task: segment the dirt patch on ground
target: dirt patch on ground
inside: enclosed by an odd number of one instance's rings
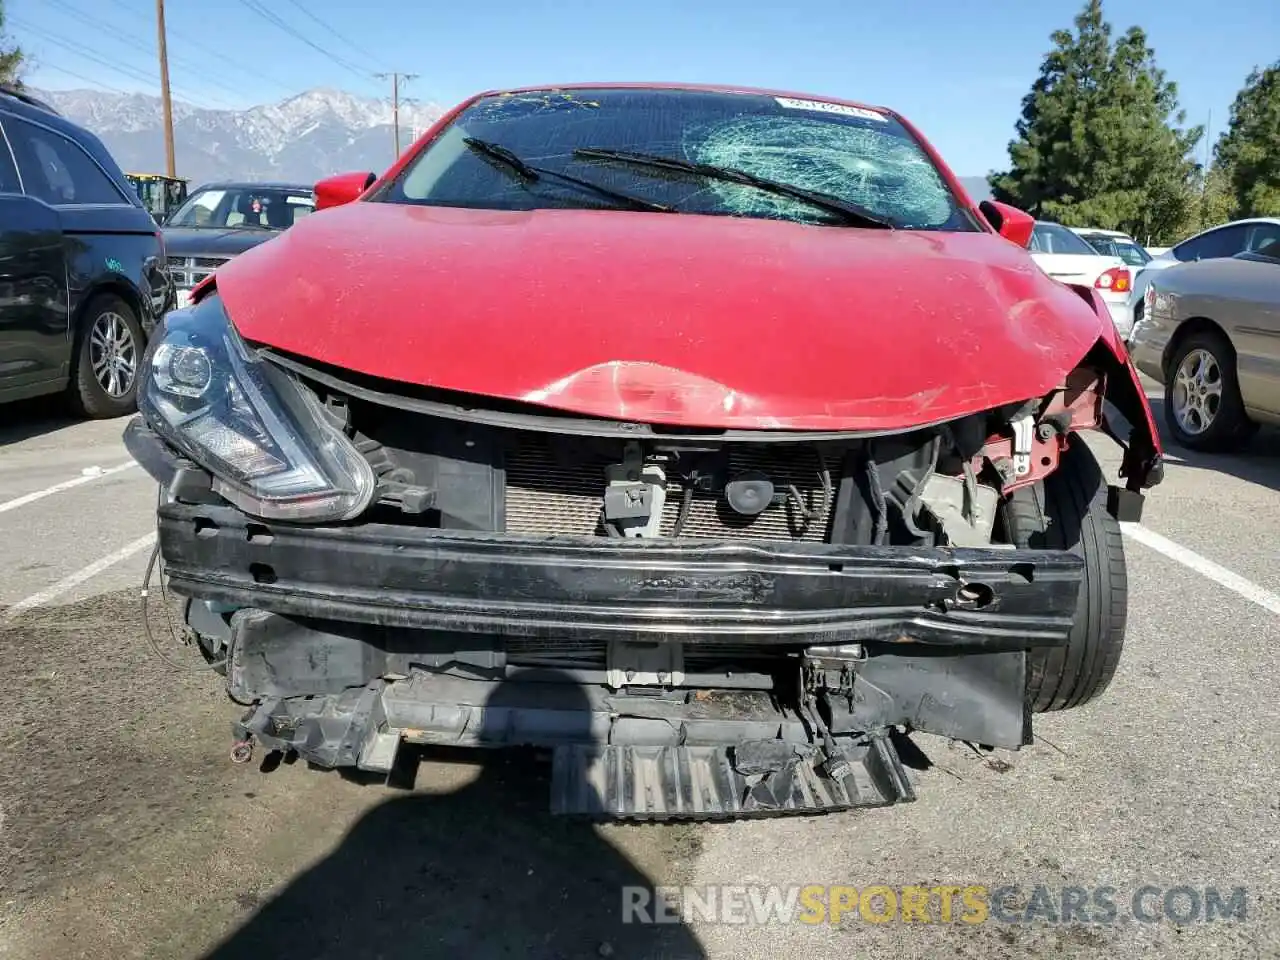
[[[123,592],[26,617],[0,631],[0,681],[10,722],[0,738],[0,800],[4,823],[0,838],[0,900],[19,902],[106,865],[110,854],[200,812],[225,765],[206,749],[211,731],[219,730],[227,739],[228,704],[211,672],[197,670],[202,661],[193,651],[174,648],[171,654],[193,668],[181,673],[158,661],[141,643],[141,616],[136,594]]]
[[[238,713],[212,672],[173,671],[145,646],[136,595],[129,591],[34,614],[0,630],[0,684],[11,721],[0,736],[0,952],[8,960],[66,960],[72,958],[405,957],[701,957],[704,953],[686,928],[621,925],[621,886],[687,882],[699,849],[698,827],[597,827],[547,814],[548,769],[525,755],[483,754],[471,765],[432,760],[421,765],[415,790],[407,793],[288,763],[270,773],[229,763],[230,722]],[[202,662],[194,650],[167,646],[167,654],[194,667]]]

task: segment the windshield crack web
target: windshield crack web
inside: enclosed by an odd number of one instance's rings
[[[734,168],[756,175],[851,200],[902,225],[932,226],[946,222],[951,212],[950,196],[940,176],[915,144],[875,129],[795,117],[756,116],[741,116],[687,132],[683,145],[686,158],[699,163]],[[819,216],[809,204],[730,183],[711,181],[706,185],[733,214],[807,219]]]

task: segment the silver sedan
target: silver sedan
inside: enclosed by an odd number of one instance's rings
[[[1129,348],[1136,367],[1165,385],[1165,415],[1174,440],[1184,447],[1197,450],[1223,450],[1241,447],[1261,423],[1280,424],[1280,244],[1279,240],[1262,249],[1226,258],[1181,264],[1158,272],[1146,290],[1144,315],[1130,334]]]

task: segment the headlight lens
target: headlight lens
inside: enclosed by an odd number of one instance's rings
[[[317,398],[285,373],[255,357],[233,329],[216,294],[188,309],[169,312],[143,363],[138,405],[150,427],[214,475],[214,490],[249,514],[270,519],[322,521],[348,519],[361,513],[370,503],[377,483],[370,465],[327,418]]]

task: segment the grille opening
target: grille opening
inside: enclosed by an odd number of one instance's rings
[[[824,499],[821,477],[822,462],[814,448],[797,445],[732,444],[727,453],[727,477],[757,470],[770,478],[787,499],[769,506],[757,516],[744,516],[731,509],[720,491],[694,488],[690,508],[678,535],[683,538],[743,539],[785,541],[822,541],[828,539],[834,508],[834,494],[821,516],[808,520],[804,514],[821,512]],[[600,533],[606,467],[618,458],[582,448],[574,457],[560,445],[536,435],[523,435],[506,456],[506,532],[531,535],[595,535]],[[674,537],[684,495],[684,480],[670,471],[660,529],[662,537]],[[837,468],[839,459],[827,455],[827,468]],[[800,504],[788,489],[792,486],[799,495]]]
[[[171,275],[179,288],[186,289],[193,287],[230,259],[226,257],[189,257],[174,255],[167,257],[167,264]]]

